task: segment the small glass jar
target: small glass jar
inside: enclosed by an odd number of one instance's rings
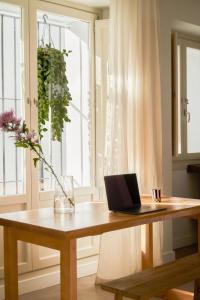
[[[59,184],[56,180],[55,185],[54,204],[54,209],[56,213],[73,213],[75,210],[74,192],[73,177],[74,176],[60,176],[59,178],[58,176]]]
[[[159,188],[155,188],[153,189],[152,190],[152,198],[154,202],[161,202],[161,189]]]

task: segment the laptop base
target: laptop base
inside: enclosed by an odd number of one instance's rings
[[[140,207],[135,209],[125,210],[117,210],[117,212],[128,214],[138,215],[141,214],[151,213],[155,211],[162,211],[168,209],[165,207],[159,207],[161,208],[154,206],[156,205],[143,205]]]

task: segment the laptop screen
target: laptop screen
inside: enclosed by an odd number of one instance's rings
[[[135,173],[133,174],[127,174],[115,175],[105,176],[104,178],[106,191],[109,210],[117,211],[120,210],[128,210],[136,208],[141,206],[141,204],[138,186],[136,174]]]

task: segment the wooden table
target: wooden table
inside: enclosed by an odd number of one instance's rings
[[[174,218],[200,216],[200,203],[198,200],[174,198],[165,198],[162,203],[156,205],[168,207],[166,210],[136,216],[109,212],[104,204],[98,202],[78,204],[76,210],[75,214],[55,214],[53,208],[49,208],[2,214],[0,216],[0,225],[4,226],[4,249],[5,285],[5,294],[6,300],[18,300],[18,281],[17,258],[17,240],[55,249],[60,251],[61,288],[61,300],[77,300],[77,268],[76,245],[76,239],[87,236],[98,235],[102,233],[144,224],[150,224],[157,221],[161,221]],[[147,240],[151,243],[152,239],[151,234],[152,228],[147,225]],[[147,254],[148,260],[152,259],[152,248],[147,244]],[[142,200],[146,203],[151,202],[150,198],[146,198]]]

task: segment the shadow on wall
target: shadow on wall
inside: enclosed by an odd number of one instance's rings
[[[173,196],[200,199],[200,174],[195,174],[187,173],[186,166],[179,163],[174,163],[173,178]],[[195,220],[183,219],[177,219],[173,221],[173,248],[176,249],[188,246],[197,243],[197,224]]]
[[[200,199],[200,174],[196,173],[195,174],[187,173],[186,166],[184,168],[178,169],[174,169],[173,174],[173,196],[182,197],[193,198]]]

